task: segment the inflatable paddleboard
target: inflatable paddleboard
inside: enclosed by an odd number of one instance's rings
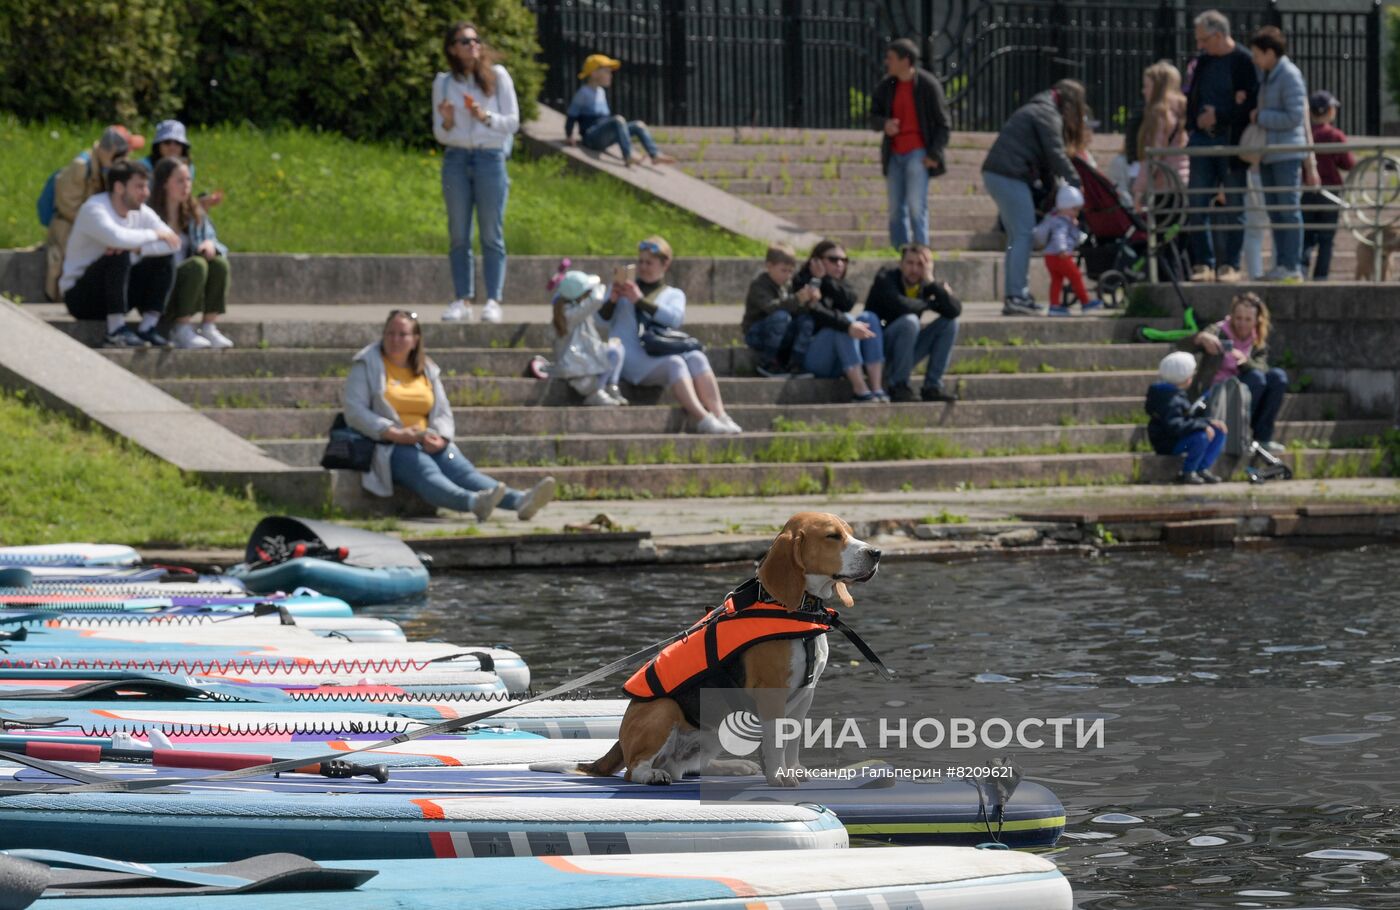
[[[408,795],[353,796],[304,793],[40,793],[13,795],[0,799],[0,849],[26,848],[82,851],[137,862],[225,862],[267,852],[292,852],[314,859],[411,858],[778,850],[846,847],[847,832],[835,815],[821,807],[748,804],[707,805],[682,800],[642,799],[581,800],[538,797],[415,797]]]
[[[398,538],[328,522],[281,516],[269,516],[260,521],[250,536],[245,553],[246,562],[230,570],[228,574],[241,580],[251,592],[286,590],[306,586],[339,597],[356,606],[395,602],[421,596],[428,589],[429,575],[418,555]]]
[[[41,566],[60,567],[135,566],[140,563],[140,556],[135,550],[127,546],[85,543],[66,543],[62,544],[8,547],[0,547],[0,566],[18,566],[22,567]]]
[[[287,594],[257,595],[234,591],[218,593],[178,590],[188,586],[173,584],[125,589],[94,588],[88,591],[36,592],[36,588],[25,588],[14,594],[0,593],[0,608],[14,611],[33,612],[37,611],[87,613],[142,613],[176,609],[187,612],[235,613],[250,612],[263,603],[284,608],[293,616],[352,616],[351,606],[341,600],[305,590]]]
[[[914,847],[893,850],[814,850],[749,853],[673,854],[424,860],[331,861],[324,867],[374,871],[374,877],[350,891],[161,897],[154,905],[147,897],[49,900],[59,892],[53,888],[34,906],[39,910],[144,910],[153,906],[179,910],[376,910],[389,906],[425,910],[619,910],[630,907],[639,910],[745,910],[760,906],[775,910],[889,910],[894,907],[927,910],[1070,910],[1074,901],[1069,883],[1050,860],[1028,854],[964,848]],[[134,876],[124,880],[106,871],[101,877],[118,880],[110,887],[128,889],[164,882]],[[186,871],[163,865],[158,869],[178,875]],[[196,871],[227,873],[235,870],[207,868]]]

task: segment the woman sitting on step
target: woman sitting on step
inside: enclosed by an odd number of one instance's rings
[[[356,431],[387,444],[376,446],[371,470],[363,475],[362,484],[367,491],[382,498],[392,496],[395,484],[409,489],[434,506],[473,514],[484,522],[496,507],[516,511],[519,519],[528,520],[553,499],[556,483],[552,476],[546,476],[526,492],[512,489],[477,470],[452,440],[456,428],[451,405],[441,381],[439,368],[425,353],[421,328],[416,313],[393,309],[385,323],[382,338],[356,353],[343,392],[343,409],[346,421]]]
[[[848,260],[845,250],[835,241],[826,239],[814,247],[806,263],[793,280],[793,288],[815,287],[821,297],[809,304],[798,320],[791,360],[818,378],[836,378],[843,375],[849,380],[855,402],[888,402],[889,398],[884,389],[884,353],[883,330],[879,317],[868,311],[855,318],[850,314],[857,301],[856,292],[845,282]],[[810,324],[810,343],[805,342],[808,328],[804,321]]]
[[[1233,297],[1229,317],[1202,329],[1191,342],[1204,353],[1199,376],[1209,379],[1206,388],[1210,389],[1231,379],[1237,379],[1248,388],[1251,396],[1250,420],[1253,439],[1277,455],[1286,448],[1273,440],[1276,419],[1282,407],[1289,383],[1288,375],[1282,369],[1268,365],[1270,325],[1270,314],[1267,306],[1259,296],[1250,291]]]
[[[640,242],[635,279],[613,283],[608,298],[595,318],[611,337],[621,341],[624,353],[621,377],[633,386],[659,386],[668,389],[690,418],[696,432],[707,434],[738,434],[743,430],[726,412],[717,381],[710,363],[702,349],[664,355],[648,354],[641,336],[649,323],[678,330],[684,321],[686,298],[683,290],[666,285],[666,273],[673,258],[672,248],[664,238],[655,235]]]
[[[227,349],[234,343],[220,332],[216,322],[225,312],[230,273],[226,247],[218,240],[214,227],[202,203],[194,197],[192,190],[192,172],[186,159],[167,157],[157,161],[152,182],[150,206],[180,237],[181,247],[175,251],[176,273],[175,284],[164,317],[172,323],[165,333],[179,349]],[[198,326],[193,323],[196,316],[201,317]]]

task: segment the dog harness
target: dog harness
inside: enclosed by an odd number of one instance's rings
[[[801,639],[808,642],[806,669],[802,685],[811,683],[815,639],[840,626],[836,611],[825,607],[822,601],[806,593],[799,610],[789,610],[771,596],[754,577],[737,587],[719,607],[712,610],[682,638],[668,646],[634,673],[624,685],[624,692],[641,700],[668,697],[713,675],[728,677],[726,664],[747,648],[765,641]]]

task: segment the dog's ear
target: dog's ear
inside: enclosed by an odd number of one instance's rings
[[[761,585],[788,609],[797,610],[801,605],[806,586],[805,571],[801,558],[802,530],[785,529],[774,541],[760,567],[758,577]]]

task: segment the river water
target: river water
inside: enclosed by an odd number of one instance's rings
[[[1084,712],[1107,719],[1107,748],[1014,753],[1023,773],[1053,789],[1067,807],[1067,829],[1054,858],[1072,882],[1081,908],[1400,908],[1400,676],[1400,548],[1215,552],[1187,556],[1153,553],[941,564],[892,561],[856,593],[857,605],[842,616],[901,674],[894,683],[881,679],[851,646],[833,636],[831,661],[817,697],[821,711],[838,718],[936,712],[950,717],[973,705],[1007,716]],[[373,611],[400,621],[411,638],[508,645],[527,656],[538,688],[554,685],[676,632],[717,602],[745,575],[731,569],[540,570],[436,577],[428,603]]]

